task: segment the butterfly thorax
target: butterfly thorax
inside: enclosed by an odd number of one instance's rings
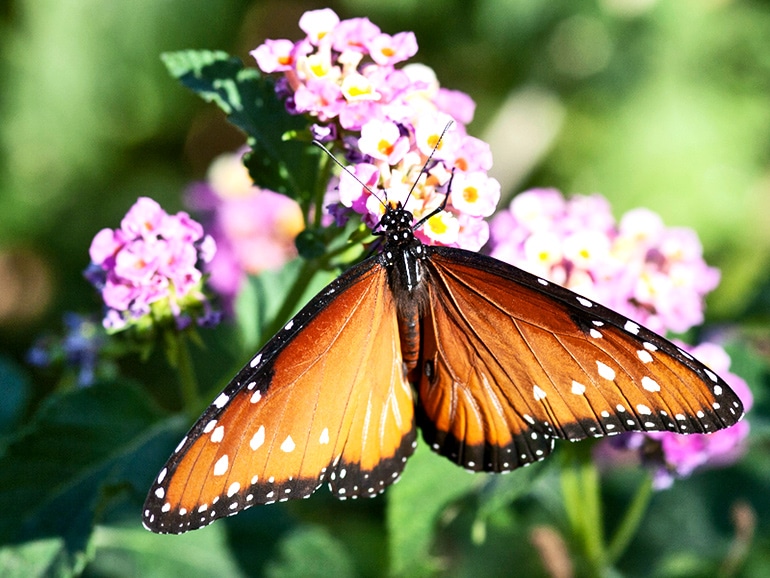
[[[409,374],[418,365],[420,344],[420,323],[428,298],[423,261],[427,255],[424,245],[414,234],[412,213],[402,208],[400,204],[393,207],[388,205],[379,225],[381,232],[385,239],[381,254],[382,263],[387,269],[389,285],[398,311],[399,334],[405,371]]]

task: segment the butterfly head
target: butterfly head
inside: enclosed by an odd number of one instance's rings
[[[391,287],[403,289],[410,293],[420,286],[423,277],[421,262],[425,255],[424,244],[414,235],[413,214],[402,207],[401,203],[387,202],[385,212],[378,226],[378,234],[384,236],[384,243],[381,253],[381,257],[391,273]]]

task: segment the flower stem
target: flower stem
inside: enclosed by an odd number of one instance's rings
[[[652,476],[646,475],[644,481],[640,484],[624,517],[620,525],[617,529],[607,549],[606,555],[608,564],[614,564],[620,557],[628,546],[639,527],[640,524],[643,519],[653,493],[653,481]]]
[[[604,541],[602,509],[601,504],[599,477],[596,467],[590,460],[574,460],[562,468],[561,483],[567,517],[573,533],[583,552],[585,561],[588,567],[588,574],[592,576],[601,576],[607,560]]]
[[[269,324],[265,328],[261,340],[263,342],[274,335],[292,314],[297,307],[300,300],[308,286],[313,276],[318,271],[321,261],[315,258],[314,260],[304,261],[300,270],[292,286],[286,296],[279,310]]]
[[[187,339],[183,332],[175,332],[169,331],[166,338],[167,348],[167,356],[171,365],[177,370],[183,406],[186,413],[194,418],[199,414],[201,407],[198,384]]]

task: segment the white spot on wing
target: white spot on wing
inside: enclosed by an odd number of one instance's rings
[[[214,428],[217,422],[217,420],[212,420],[208,422],[204,428],[203,433],[207,433],[211,432]]]
[[[224,454],[215,464],[213,472],[213,476],[219,476],[224,475],[227,471],[229,467],[229,459],[227,454]]]
[[[660,388],[659,384],[648,376],[644,376],[641,381],[643,388],[648,391],[653,392],[659,392]]]
[[[219,427],[215,428],[210,438],[212,442],[217,443],[221,442],[224,436],[224,426],[217,426]]]
[[[249,364],[251,368],[254,368],[260,363],[262,355],[263,354],[259,353],[250,361],[250,364]]]
[[[713,382],[717,383],[718,381],[718,379],[716,375],[708,369],[704,369],[704,370],[706,374]]]
[[[175,449],[174,453],[178,453],[182,448],[186,442],[188,438],[189,437],[185,435],[181,441],[179,443]]]
[[[654,360],[651,354],[646,350],[642,349],[637,351],[637,354],[640,360],[645,364],[650,363]]]
[[[638,335],[638,334],[640,330],[640,326],[634,322],[630,320],[627,320],[624,326],[624,329],[630,333],[635,334],[633,335]]]
[[[159,475],[157,479],[157,482],[158,484],[162,483],[162,482],[165,477],[167,473],[167,468],[163,468]]]
[[[546,396],[546,392],[541,388],[537,385],[534,385],[533,389],[533,393],[535,401],[543,400]]]
[[[291,437],[292,436],[288,436],[283,442],[280,447],[283,452],[288,453],[292,452],[296,446],[294,442]]]
[[[644,341],[643,346],[647,351],[654,352],[658,350],[657,346],[649,342],[645,342]]]
[[[597,361],[598,372],[601,377],[610,381],[615,379],[616,375],[615,371],[607,365],[601,362],[602,361]]]
[[[589,308],[593,306],[593,304],[591,301],[580,296],[577,296],[577,301],[582,305],[585,307]]]
[[[265,429],[263,425],[259,427],[259,428],[250,441],[249,444],[252,450],[256,450],[263,445],[265,438]]]
[[[324,428],[320,435],[319,442],[321,444],[328,444],[330,440],[328,428]]]
[[[227,493],[227,497],[231,497],[237,493],[240,489],[240,484],[237,482],[233,482],[229,487]]]
[[[289,321],[284,328],[286,331],[290,330],[293,326],[294,325],[294,321],[293,319]]]
[[[155,494],[159,499],[163,499],[165,495],[165,491],[164,488],[160,487],[159,487],[155,490]]]
[[[584,394],[586,390],[586,386],[578,382],[573,380],[572,383],[571,392],[576,395],[582,395]]]
[[[250,403],[254,404],[258,402],[261,398],[261,392],[257,389],[252,395],[250,399]]]
[[[636,407],[638,413],[644,415],[651,415],[651,411],[649,407],[643,404],[638,404]]]
[[[603,337],[602,333],[597,330],[593,328],[591,328],[589,332],[590,336],[594,338],[598,339]]]
[[[224,393],[221,393],[216,399],[213,404],[214,405],[218,408],[222,408],[229,400],[229,396]]]

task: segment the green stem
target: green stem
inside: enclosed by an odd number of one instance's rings
[[[181,394],[185,411],[193,417],[197,416],[200,410],[201,405],[197,380],[188,343],[183,333],[177,333],[171,338],[176,340],[176,362],[175,366],[177,370],[180,384]]]
[[[321,260],[313,260],[304,262],[291,288],[287,294],[279,310],[271,321],[265,328],[261,341],[263,342],[275,334],[295,310],[309,283],[314,274],[319,270]]]
[[[614,564],[620,557],[628,546],[637,531],[646,511],[653,493],[653,481],[652,476],[647,475],[637,490],[627,511],[620,525],[616,531],[607,549],[607,560],[608,564]]]
[[[605,549],[599,478],[598,471],[590,460],[567,464],[562,468],[561,483],[565,509],[574,536],[581,547],[591,576],[601,576],[607,560]]]
[[[329,181],[331,175],[332,165],[327,156],[321,154],[318,184],[316,187],[316,192],[314,201],[314,228],[318,229],[321,225],[321,221],[323,214],[323,202],[326,192],[326,187]]]

